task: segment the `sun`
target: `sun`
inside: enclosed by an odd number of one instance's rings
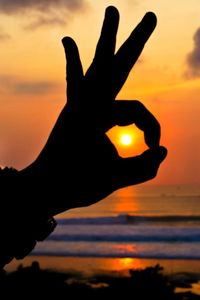
[[[147,150],[146,143],[145,145],[144,139],[144,135],[143,131],[139,130],[136,126],[132,124],[133,125],[123,126],[115,126],[109,130],[106,134],[116,149],[120,157],[124,157],[123,158],[136,156]]]
[[[121,141],[122,145],[127,146],[132,144],[132,136],[131,135],[126,133],[127,134],[122,134],[121,139]]]

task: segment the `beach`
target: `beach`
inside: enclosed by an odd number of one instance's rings
[[[4,280],[8,280],[4,286],[9,286],[17,283],[17,289],[23,288],[24,277],[30,286],[34,284],[41,288],[42,282],[48,282],[49,290],[59,290],[66,289],[69,293],[69,289],[82,290],[82,293],[89,293],[93,297],[96,292],[106,295],[112,291],[117,297],[121,290],[128,290],[134,295],[133,299],[157,299],[161,300],[168,299],[200,299],[200,187],[173,187],[168,188],[142,187],[141,189],[129,188],[121,190],[93,206],[72,210],[56,216],[57,227],[47,240],[40,242],[32,252],[24,260],[14,261],[6,266]],[[11,281],[14,275],[15,281]]]
[[[121,295],[120,293],[126,292],[132,293],[133,299],[156,299],[161,300],[165,299],[169,300],[178,299],[200,299],[200,260],[171,260],[118,258],[107,259],[102,258],[54,257],[31,256],[31,255],[21,261],[14,261],[5,268],[7,275],[3,277],[3,288],[10,288],[10,293],[19,293],[22,297],[25,287],[34,288],[35,293],[40,291],[44,292],[48,295],[52,295],[52,293],[72,293],[75,295],[80,292],[86,297],[107,296],[112,292],[112,296],[117,296]]]
[[[34,256],[30,255],[22,260],[13,260],[13,262],[8,265],[6,265],[5,270],[9,272],[15,271],[21,264],[25,267],[30,266],[33,261],[38,261],[41,267],[41,268],[55,270],[59,272],[73,271],[83,273],[87,275],[92,275],[98,273],[105,273],[120,272],[123,274],[127,274],[130,269],[144,269],[147,267],[153,266],[157,264],[162,265],[166,274],[189,273],[187,274],[200,274],[200,260],[192,260],[172,259],[168,260],[164,259],[146,259],[122,258],[112,258],[76,257],[40,256]]]

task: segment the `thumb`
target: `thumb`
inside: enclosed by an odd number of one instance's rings
[[[158,147],[149,149],[144,152],[140,155],[138,156],[127,158],[121,158],[119,162],[118,171],[119,169],[118,178],[118,182],[119,188],[141,183],[152,179],[156,177],[159,167],[163,160],[166,158],[167,154],[167,150],[164,146],[160,146]]]

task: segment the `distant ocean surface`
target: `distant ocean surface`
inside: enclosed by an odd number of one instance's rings
[[[88,207],[71,210],[57,216],[57,227],[47,240],[38,244],[31,255],[54,256],[92,257],[119,258],[129,257],[133,258],[178,259],[200,259],[200,186],[167,186],[157,187],[145,185],[140,185],[119,190],[103,200],[96,204]]]

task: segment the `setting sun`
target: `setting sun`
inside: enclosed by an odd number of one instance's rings
[[[123,134],[121,137],[121,143],[126,146],[130,145],[131,143],[132,145],[133,139],[132,141],[132,136],[129,134]]]
[[[124,157],[128,157],[132,156],[137,155],[146,150],[146,145],[145,145],[143,132],[137,128],[134,124],[124,127],[116,126],[111,129],[107,133],[108,136],[112,142],[115,146],[120,156]]]

